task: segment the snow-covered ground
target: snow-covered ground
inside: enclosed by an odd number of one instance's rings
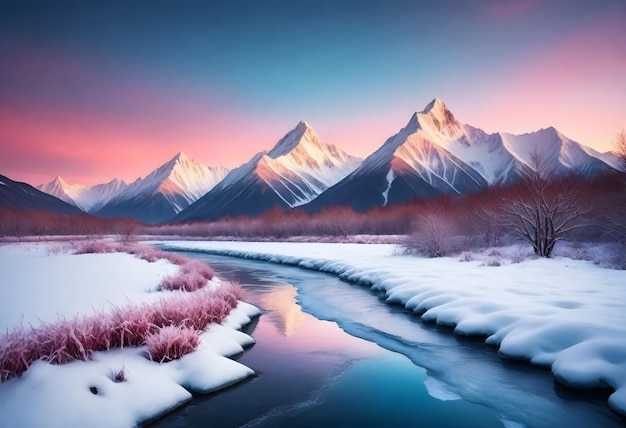
[[[494,255],[464,256],[471,261],[462,262],[457,258],[428,259],[398,254],[396,245],[374,244],[207,242],[161,242],[166,248],[207,252],[295,265],[305,268],[335,273],[348,280],[361,283],[386,292],[388,301],[402,304],[420,314],[424,320],[452,326],[457,334],[485,336],[488,344],[497,346],[504,357],[529,360],[533,363],[550,367],[555,377],[561,382],[574,387],[600,387],[609,386],[616,391],[609,397],[609,405],[617,412],[626,415],[626,271],[604,269],[590,262],[565,258],[545,259],[530,258],[519,262],[518,250],[501,249],[500,266],[493,266]],[[507,250],[512,256],[507,259]]]
[[[94,353],[92,360],[55,365],[37,361],[22,375],[0,383],[0,427],[134,427],[137,423],[154,418],[191,399],[191,392],[210,392],[228,386],[253,374],[251,369],[226,357],[242,352],[244,346],[253,343],[253,338],[237,330],[258,313],[258,309],[240,301],[221,325],[211,324],[200,336],[200,348],[178,360],[160,364],[146,358],[144,349],[133,347]],[[3,288],[3,296],[0,300],[0,335],[21,325],[37,327],[43,323],[53,323],[60,317],[69,318],[96,313],[131,302],[149,302],[161,298],[168,293],[156,291],[161,279],[176,272],[178,267],[164,260],[150,263],[126,253],[72,255],[59,249],[61,244],[31,244],[0,245],[0,282]],[[219,280],[213,279],[215,287]]]

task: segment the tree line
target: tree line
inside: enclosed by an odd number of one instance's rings
[[[250,240],[265,239],[278,240],[296,236],[327,237],[342,240],[354,235],[404,235],[404,248],[409,252],[434,257],[449,255],[463,251],[509,244],[515,241],[527,242],[538,256],[551,257],[559,241],[566,240],[577,242],[613,242],[626,255],[626,174],[617,172],[588,179],[576,176],[554,177],[547,173],[540,157],[534,155],[532,164],[523,180],[511,185],[487,188],[481,192],[462,196],[446,195],[430,200],[416,200],[405,205],[376,208],[364,213],[345,207],[333,207],[312,215],[298,209],[288,211],[276,208],[254,218],[242,217],[191,223],[148,226],[130,219],[107,220],[88,215],[70,216],[39,212],[26,212],[0,208],[0,236],[83,235],[114,234],[129,238],[135,235],[159,235]]]

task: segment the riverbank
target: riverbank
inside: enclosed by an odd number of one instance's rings
[[[240,301],[220,324],[212,324],[199,335],[199,344],[196,350],[172,361],[160,364],[149,359],[144,346],[129,346],[90,353],[86,362],[80,359],[63,364],[50,364],[40,360],[35,362],[22,374],[0,383],[0,427],[130,427],[155,418],[190,400],[193,392],[203,393],[215,391],[252,376],[253,370],[227,357],[240,353],[255,341],[238,330],[260,312],[257,308]],[[148,308],[156,304],[167,305],[168,300],[181,298],[186,291],[162,291],[158,285],[166,278],[176,274],[180,267],[164,259],[149,262],[127,253],[85,254],[72,254],[65,245],[58,243],[0,245],[0,282],[3,286],[3,297],[0,301],[0,329],[7,334],[22,330],[31,331],[62,330],[69,345],[75,336],[74,325],[88,317],[95,318],[106,316],[112,308]],[[219,278],[212,278],[206,286],[218,290],[221,285]]]
[[[567,385],[580,388],[611,387],[614,391],[607,402],[619,414],[626,415],[626,329],[626,316],[623,309],[626,305],[626,272],[601,268],[589,262],[560,258],[551,259],[519,258],[516,252],[509,249],[492,250],[487,254],[464,257],[464,262],[452,258],[430,259],[399,255],[394,245],[378,245],[299,243],[190,242],[168,242],[161,243],[168,249],[205,252],[293,265],[335,274],[347,280],[385,291],[389,303],[400,303],[419,314],[424,321],[451,326],[458,335],[486,336],[486,343],[498,347],[501,355],[507,358],[525,360],[537,365],[549,367],[557,380]],[[491,262],[497,256],[498,264]]]

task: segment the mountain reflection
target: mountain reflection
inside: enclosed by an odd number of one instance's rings
[[[267,316],[275,326],[284,336],[289,337],[300,327],[304,319],[304,315],[296,301],[297,292],[296,288],[290,285],[285,285],[280,287],[275,287],[268,293],[261,294],[261,306],[269,312]]]

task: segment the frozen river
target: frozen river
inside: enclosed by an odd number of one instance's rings
[[[331,275],[261,262],[201,254],[185,253],[209,263],[220,277],[240,282],[246,290],[245,300],[260,307],[265,313],[247,329],[258,342],[238,359],[257,373],[252,379],[216,394],[198,397],[184,407],[151,425],[155,427],[231,427],[246,426],[269,427],[375,427],[386,426],[543,427],[566,426],[604,427],[623,426],[623,420],[606,407],[606,393],[574,390],[558,386],[548,372],[527,365],[503,360],[480,340],[458,338],[445,328],[425,324],[401,307],[387,305],[368,289],[344,282]]]

